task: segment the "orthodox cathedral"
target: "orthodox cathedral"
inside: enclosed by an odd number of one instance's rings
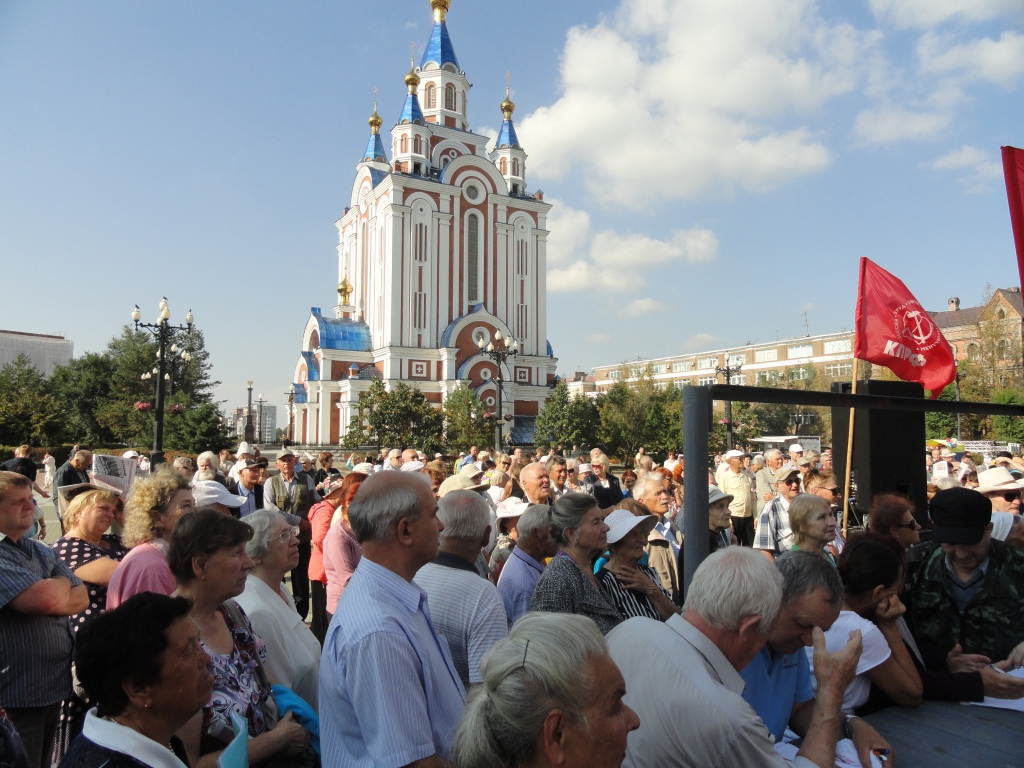
[[[527,194],[525,153],[518,140],[513,121],[514,104],[507,96],[499,106],[504,118],[494,148],[487,153],[488,138],[471,132],[468,117],[469,82],[458,62],[445,20],[451,0],[430,0],[435,22],[421,62],[404,77],[407,93],[399,118],[391,130],[390,161],[380,131],[383,122],[376,109],[369,119],[370,137],[357,167],[350,201],[338,222],[338,304],[330,317],[317,307],[311,308],[293,378],[295,442],[336,445],[344,438],[360,397],[375,379],[416,385],[438,408],[456,387],[470,386],[489,410],[495,409],[501,385],[507,442],[530,443],[535,419],[555,377],[557,361],[546,336],[546,216],[550,208],[540,191]],[[518,353],[501,370],[481,349],[509,338],[517,341]]]

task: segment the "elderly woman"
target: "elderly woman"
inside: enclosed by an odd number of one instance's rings
[[[340,508],[345,492],[344,479],[339,475],[329,475],[321,489],[322,500],[309,510],[308,517],[311,527],[311,553],[307,572],[311,587],[312,616],[311,625],[313,633],[322,646],[326,634],[329,618],[327,611],[327,578],[324,566],[323,543],[331,527],[336,511]]]
[[[360,486],[368,478],[367,474],[353,471],[345,477],[341,503],[335,513],[335,518],[323,544],[323,561],[327,584],[326,590],[328,622],[337,608],[337,604],[362,556],[362,550],[348,521],[348,510]]]
[[[830,504],[823,497],[810,494],[800,494],[790,503],[789,520],[794,539],[791,549],[806,551],[821,555],[834,564],[836,560],[828,547],[835,539],[837,522]]]
[[[71,746],[60,765],[64,768],[88,768],[95,765],[107,768],[164,768],[189,764],[183,744],[175,734],[210,701],[213,683],[208,667],[211,658],[198,646],[199,629],[189,616],[189,601],[144,591],[128,600],[116,610],[98,616],[78,633],[73,657],[79,680],[97,706],[88,712],[82,733]]]
[[[107,593],[107,609],[114,609],[130,596],[146,591],[169,595],[175,590],[174,578],[167,564],[166,555],[171,535],[180,517],[194,508],[194,499],[187,479],[170,469],[165,469],[135,482],[126,501],[125,525],[122,534],[122,543],[130,550],[117,567],[110,578]]]
[[[106,607],[107,586],[113,573],[127,552],[117,537],[109,534],[108,530],[121,510],[122,501],[119,495],[109,490],[95,489],[76,495],[68,506],[63,520],[66,533],[52,545],[57,555],[87,586],[89,597],[89,607],[71,618],[72,631],[76,633],[88,621],[94,620]],[[53,761],[58,762],[81,729],[87,711],[92,703],[76,695],[61,703]]]
[[[258,510],[244,520],[253,528],[253,536],[246,545],[246,552],[255,564],[246,580],[245,588],[235,601],[244,610],[256,632],[266,645],[267,652],[266,669],[278,684],[289,687],[316,710],[318,705],[318,686],[321,646],[314,634],[297,613],[293,599],[283,584],[284,576],[296,567],[299,557],[297,532],[280,513],[272,510]]]
[[[485,492],[489,498],[492,506],[496,506],[503,500],[504,494],[504,488],[510,479],[510,475],[506,472],[497,468],[491,475],[489,479],[489,486]]]
[[[300,757],[306,753],[308,742],[305,730],[287,715],[272,727],[274,713],[267,701],[271,696],[269,688],[261,679],[265,677],[266,648],[244,612],[230,600],[243,592],[248,574],[255,564],[245,551],[254,531],[248,523],[212,510],[197,510],[180,521],[172,536],[168,562],[178,584],[176,595],[189,598],[192,604],[190,615],[199,627],[199,645],[210,658],[210,669],[214,677],[212,698],[181,732],[192,766],[214,768],[220,754],[233,738],[230,713],[235,712],[248,722],[248,757],[250,765],[257,766],[273,758]]]
[[[884,536],[890,536],[898,542],[904,551],[919,543],[921,526],[914,517],[914,504],[905,496],[895,493],[882,493],[874,496],[869,514],[869,531]]]
[[[497,529],[494,546],[492,550],[488,565],[489,569],[493,570],[500,551],[514,548],[518,539],[518,532],[516,528],[519,518],[529,506],[528,502],[517,497],[510,497],[498,505],[496,512],[496,523]]]
[[[609,559],[596,573],[596,579],[617,609],[623,620],[636,616],[641,616],[664,621],[673,615],[681,612],[664,589],[656,572],[648,566],[639,562],[644,555],[648,536],[658,521],[654,515],[637,516],[627,509],[616,509],[607,515],[604,521],[609,528],[607,535]]]
[[[623,499],[623,495],[618,481],[610,472],[610,462],[607,456],[600,453],[592,462],[594,475],[591,485],[591,492],[601,509],[606,509],[613,506]]]
[[[329,451],[323,451],[317,455],[318,468],[314,474],[314,480],[318,488],[330,477],[335,476],[340,478],[341,472],[333,466],[334,460],[333,454]]]
[[[520,618],[512,627],[509,637],[496,643],[484,657],[481,667],[483,682],[471,692],[454,743],[455,768],[546,768],[557,765],[566,768],[618,768],[623,763],[628,733],[640,727],[637,714],[621,701],[625,690],[617,665],[610,659],[604,640],[592,622],[581,616],[531,613]]]
[[[540,578],[531,601],[531,610],[584,615],[594,620],[602,634],[606,634],[622,620],[618,610],[602,591],[592,569],[592,561],[606,549],[609,526],[604,523],[604,516],[594,497],[584,494],[568,493],[551,504],[551,534],[561,547]]]
[[[635,472],[631,469],[626,469],[621,476],[621,484],[624,489],[623,492],[623,497],[627,498],[631,497],[633,488],[638,478]]]

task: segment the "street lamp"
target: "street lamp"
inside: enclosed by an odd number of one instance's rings
[[[727,424],[727,450],[731,450],[733,447],[732,400],[725,400],[725,412]],[[732,384],[732,376],[738,374],[742,367],[742,365],[734,367],[730,366],[728,353],[725,354],[726,363],[725,367],[715,367],[716,374],[723,374],[726,378],[726,384]]]
[[[253,383],[250,379],[247,383],[248,399],[246,418],[246,425],[244,431],[244,441],[251,444],[255,442],[254,431],[254,427],[252,417],[252,399]]]
[[[505,417],[502,405],[502,368],[508,358],[518,356],[520,347],[518,342],[510,336],[503,337],[499,329],[494,331],[494,341],[486,342],[487,331],[481,327],[477,337],[476,342],[480,351],[496,364],[497,372],[495,377],[497,394],[497,413],[495,447],[496,452],[501,452],[503,448],[503,420],[511,420],[512,416]]]
[[[288,439],[289,443],[294,442],[294,403],[295,393],[293,388],[289,388],[289,390],[285,393],[288,397],[288,413],[289,417],[288,432]]]
[[[261,392],[258,396],[257,405],[257,443],[267,442],[264,428],[263,417],[263,408],[264,400]]]
[[[163,449],[164,381],[170,381],[170,374],[165,370],[166,362],[166,352],[169,344],[173,345],[173,340],[178,331],[184,331],[190,335],[193,327],[194,319],[190,309],[186,317],[184,326],[173,326],[169,323],[171,315],[167,298],[163,297],[159,305],[159,314],[157,322],[153,324],[140,322],[142,315],[139,306],[135,304],[131,316],[136,330],[143,329],[149,330],[158,344],[157,363],[151,373],[144,374],[146,381],[152,376],[156,376],[155,389],[155,417],[153,446],[150,456],[151,467],[164,462]]]

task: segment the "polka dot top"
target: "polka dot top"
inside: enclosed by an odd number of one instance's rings
[[[122,560],[127,553],[117,536],[106,534],[101,539],[109,545],[109,550],[77,538],[60,537],[52,546],[59,559],[73,571],[98,559],[106,557],[118,561]],[[72,627],[74,633],[89,620],[104,610],[106,605],[107,586],[86,582],[90,603],[84,611],[71,617]]]

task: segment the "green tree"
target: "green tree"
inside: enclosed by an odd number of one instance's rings
[[[546,450],[559,444],[566,446],[577,445],[593,445],[596,441],[600,416],[594,400],[583,395],[576,397],[570,395],[566,382],[560,381],[553,390],[551,395],[541,409],[535,422],[534,441],[539,448]]]
[[[47,380],[32,364],[29,358],[22,354],[11,363],[0,369],[0,443],[9,444],[33,443],[39,445],[51,444],[59,435],[65,417],[62,402],[52,394]]]
[[[470,446],[477,445],[481,450],[493,446],[496,430],[491,422],[484,418],[486,409],[474,391],[464,383],[454,388],[445,401],[443,411],[445,448],[452,453],[461,450],[468,450]]]
[[[957,414],[928,412],[925,416],[926,438],[944,440],[956,434]],[[939,397],[940,401],[956,401],[955,387],[946,387]]]
[[[995,439],[1011,442],[1024,443],[1024,418],[1011,416],[996,416],[992,418]],[[1001,389],[993,393],[992,402],[1000,404],[1024,404],[1024,392],[1014,389]]]
[[[66,414],[63,432],[64,439],[69,443],[80,442],[105,444],[115,441],[115,435],[110,429],[97,421],[96,414],[108,399],[115,368],[113,358],[106,354],[87,353],[55,369],[49,380],[52,392],[63,402]]]
[[[649,453],[660,452],[666,449],[665,441],[674,430],[666,405],[670,397],[675,397],[675,389],[670,396],[667,390],[660,390],[647,372],[637,370],[635,380],[628,383],[621,381],[617,382],[597,400],[596,406],[600,416],[597,438],[609,456],[618,456],[628,463],[642,445]],[[671,444],[674,448],[678,441],[672,438]]]
[[[363,445],[374,444],[384,447],[415,447],[429,454],[443,448],[444,417],[441,410],[433,407],[419,389],[400,381],[395,383],[390,392],[385,386],[383,380],[372,381],[368,391],[360,398],[358,410],[353,416],[345,442],[345,447],[352,448]]]
[[[222,415],[214,403],[210,402],[190,403],[185,395],[175,394],[175,402],[170,404],[164,418],[164,448],[196,453],[208,450],[217,451],[231,447],[233,441],[224,424]]]

